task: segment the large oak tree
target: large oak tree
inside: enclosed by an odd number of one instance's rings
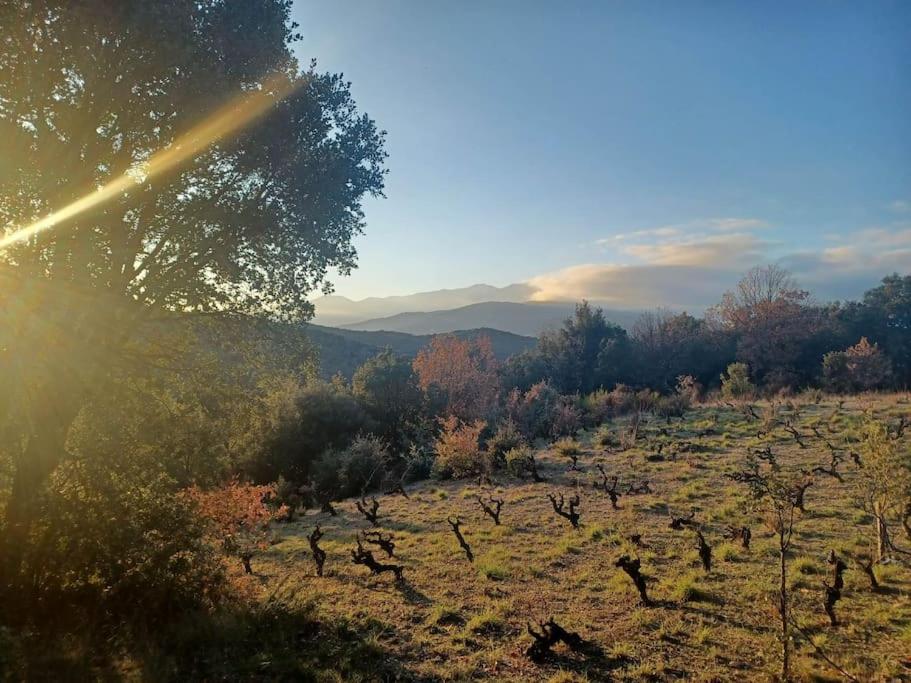
[[[5,385],[0,407],[2,436],[13,452],[12,485],[4,516],[11,554],[28,529],[36,495],[65,454],[67,432],[86,395],[101,386],[106,367],[134,356],[138,329],[153,316],[168,318],[174,312],[229,311],[289,320],[307,319],[313,312],[307,295],[326,285],[328,270],[349,271],[357,256],[350,240],[364,228],[363,197],[382,194],[385,165],[383,133],[357,109],[343,77],[300,68],[291,49],[298,36],[290,15],[290,0],[123,0],[0,0],[0,237],[64,207],[127,172],[137,180],[128,190],[50,229],[0,251],[0,380]],[[221,139],[167,173],[145,177],[146,163],[212,112],[246,93],[270,94],[276,93],[268,112],[235,135]]]

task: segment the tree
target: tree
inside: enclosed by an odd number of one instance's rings
[[[709,328],[705,321],[697,319],[685,313],[675,314],[665,309],[644,312],[633,326],[631,334],[636,360],[636,379],[646,386],[665,391],[672,390],[678,377],[682,375],[691,375],[704,384],[717,381],[718,375],[733,358],[733,350],[727,342],[727,336]]]
[[[420,388],[431,396],[432,400],[440,403],[444,414],[456,416],[463,420],[486,419],[495,407],[499,389],[498,366],[489,337],[482,335],[474,339],[460,339],[453,335],[440,335],[432,338],[430,344],[418,353],[413,364]]]
[[[852,339],[856,339],[862,335],[867,336],[872,342],[876,343],[891,360],[894,368],[896,383],[903,387],[911,384],[911,275],[900,276],[896,273],[883,278],[881,285],[866,292],[861,303],[847,304],[841,312],[842,319],[853,334]]]
[[[889,527],[893,519],[904,514],[905,507],[911,500],[911,459],[908,455],[907,446],[891,435],[887,425],[880,421],[870,420],[863,427],[862,456],[863,467],[859,470],[856,485],[857,498],[862,509],[873,516],[875,528],[875,560],[880,561],[893,552],[911,554],[896,547],[891,536]]]
[[[747,399],[751,397],[755,394],[755,386],[751,383],[748,366],[744,363],[731,363],[726,370],[726,375],[722,375],[721,379],[722,387],[722,394],[725,398],[734,399]]]
[[[734,289],[725,293],[720,303],[708,312],[709,318],[723,329],[730,331],[737,336],[737,360],[747,363],[757,382],[779,387],[788,386],[804,379],[799,362],[803,344],[815,334],[819,327],[819,311],[809,304],[809,292],[801,289],[788,271],[775,265],[752,268],[740,281]]]
[[[350,238],[363,229],[362,196],[382,194],[384,169],[383,135],[369,118],[358,114],[347,83],[337,76],[299,68],[290,51],[296,37],[288,0],[230,3],[217,0],[168,0],[156,3],[54,0],[32,3],[2,3],[0,20],[6,31],[0,49],[0,136],[4,141],[4,162],[0,167],[0,223],[7,233],[65,206],[115,178],[127,178],[124,191],[104,195],[109,200],[0,251],[0,378],[10,391],[7,428],[19,430],[12,489],[5,511],[8,545],[4,553],[15,574],[39,490],[63,457],[68,431],[87,393],[100,389],[110,368],[126,356],[135,359],[137,333],[156,311],[235,311],[301,320],[313,313],[307,295],[323,284],[330,267],[347,273],[356,257]],[[252,97],[268,102],[264,115],[240,134],[205,146],[199,137],[241,114]],[[175,141],[199,153],[163,175],[149,174],[156,152],[179,154]],[[208,128],[193,128],[221,104],[227,106]],[[180,136],[194,129],[193,140]]]
[[[883,354],[877,344],[870,344],[866,337],[862,337],[857,344],[843,351],[833,351],[826,354],[823,359],[823,378],[827,386],[836,391],[844,392],[863,391],[879,388],[887,384],[892,374],[891,360]]]
[[[417,427],[423,411],[424,401],[411,362],[386,349],[364,363],[354,374],[352,381],[352,391],[355,397],[362,401],[371,417],[377,424],[377,431],[389,444],[400,450],[404,450],[410,435]]]
[[[601,309],[591,306],[586,300],[577,305],[573,316],[566,319],[560,329],[542,334],[539,341],[539,349],[551,381],[557,389],[565,393],[588,392],[599,387],[618,382],[625,376],[629,358],[629,341],[625,329],[606,320]]]

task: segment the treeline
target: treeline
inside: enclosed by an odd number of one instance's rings
[[[702,318],[664,311],[644,313],[630,332],[605,320],[600,310],[583,301],[559,329],[542,334],[537,347],[498,363],[487,339],[465,340],[445,335],[436,337],[413,361],[385,351],[358,368],[351,383],[310,384],[295,390],[287,423],[263,442],[257,456],[241,466],[242,474],[262,483],[278,480],[296,482],[300,502],[309,498],[322,505],[334,499],[392,487],[411,477],[477,475],[506,464],[506,452],[540,438],[558,438],[633,411],[650,411],[666,417],[682,414],[693,401],[719,389],[729,398],[787,393],[816,388],[840,393],[908,387],[911,373],[911,276],[890,275],[857,302],[817,305],[785,270],[772,266],[752,270]]]
[[[753,269],[702,318],[662,310],[643,314],[629,332],[606,321],[600,311],[583,302],[561,329],[543,335],[537,348],[514,357],[503,367],[503,386],[525,388],[543,379],[563,393],[585,393],[620,383],[667,392],[672,390],[680,376],[690,375],[706,388],[718,387],[721,373],[731,362],[746,363],[754,383],[767,393],[817,387],[843,392],[906,387],[911,383],[911,276],[890,275],[856,302],[815,304],[787,272],[775,266]]]

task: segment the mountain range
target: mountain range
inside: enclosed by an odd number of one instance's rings
[[[429,335],[482,328],[489,328],[524,336],[538,336],[542,331],[559,326],[574,310],[575,302],[540,302],[530,301],[536,289],[526,284],[517,284],[501,287],[479,284],[464,288],[433,291],[403,296],[373,297],[355,301],[343,296],[331,295],[318,298],[314,302],[316,313],[314,323],[325,326],[362,331],[390,331],[421,335]],[[641,312],[625,310],[604,310],[607,319],[628,329]]]

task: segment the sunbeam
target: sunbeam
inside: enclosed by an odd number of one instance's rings
[[[179,137],[169,146],[152,155],[145,163],[133,167],[108,183],[30,225],[14,229],[0,240],[0,251],[25,240],[106,202],[181,164],[215,143],[246,127],[278,103],[288,97],[305,82],[301,79],[290,79],[284,74],[276,74],[265,79],[256,91],[242,93],[215,111],[187,132]]]

